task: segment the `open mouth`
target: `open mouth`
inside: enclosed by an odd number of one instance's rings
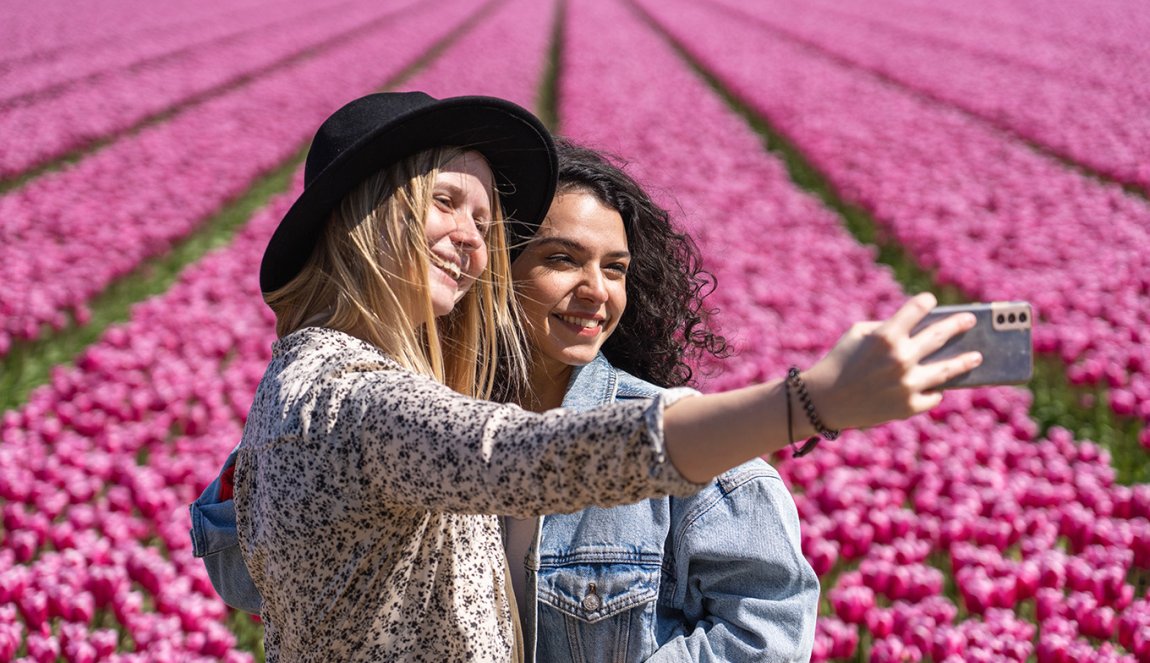
[[[458,282],[462,279],[463,275],[462,269],[458,264],[444,259],[433,252],[430,256],[430,262],[434,265],[442,270],[446,273],[454,280]]]

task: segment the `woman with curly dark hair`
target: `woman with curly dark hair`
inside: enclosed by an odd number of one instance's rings
[[[505,520],[508,552],[529,655],[540,661],[809,660],[819,592],[817,576],[802,556],[797,508],[776,470],[760,459],[726,472],[696,496],[663,498],[607,509],[593,507],[573,514]],[[617,401],[655,397],[664,388],[688,385],[692,380],[690,361],[705,355],[726,356],[726,340],[711,327],[704,299],[715,285],[690,237],[676,230],[669,217],[628,174],[598,152],[559,139],[559,184],[551,209],[534,236],[514,238],[512,273],[532,355],[529,384],[521,386],[514,398],[529,410],[584,409]]]

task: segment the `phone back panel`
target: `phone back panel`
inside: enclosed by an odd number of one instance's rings
[[[992,302],[937,307],[916,327],[912,334],[940,319],[959,312],[972,312],[977,320],[975,327],[953,338],[939,350],[923,360],[923,364],[956,356],[969,351],[980,351],[984,357],[982,363],[974,369],[945,383],[941,388],[971,387],[987,385],[1020,384],[1030,381],[1033,370],[1032,334],[1033,314],[1030,304],[1025,302]]]

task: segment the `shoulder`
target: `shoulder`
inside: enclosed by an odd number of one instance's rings
[[[773,466],[761,458],[756,458],[725,472],[715,479],[714,485],[725,494],[731,494],[740,487],[752,482],[758,482],[785,488],[781,476]]]
[[[374,345],[341,331],[325,328],[312,327],[298,330],[278,340],[273,346],[273,356],[260,388],[273,392],[281,399],[294,401],[304,398],[321,398],[394,391],[398,388],[422,393],[454,393],[446,386],[430,377],[405,368],[389,355]]]
[[[242,449],[249,450],[302,438],[332,440],[334,431],[348,431],[408,412],[418,412],[432,405],[461,396],[435,380],[406,369],[375,346],[345,333],[330,329],[313,327],[299,330],[283,337],[273,345],[273,357],[256,392],[244,430]]]
[[[401,368],[397,362],[378,348],[360,339],[341,331],[319,327],[309,327],[298,330],[279,339],[273,345],[272,366],[301,366],[320,371],[359,366],[388,370]]]
[[[641,379],[615,367],[617,382],[617,399],[653,398],[666,391],[666,389]]]
[[[774,503],[775,509],[782,504],[793,504],[793,498],[777,470],[761,458],[756,458],[725,472],[714,479],[704,488],[694,495],[671,498],[671,507],[676,525],[686,527],[720,506],[724,512],[739,513],[755,513],[765,500]],[[739,504],[748,504],[746,509]]]

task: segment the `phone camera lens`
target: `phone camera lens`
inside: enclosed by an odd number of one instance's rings
[[[1002,325],[1005,321],[1005,317],[1004,315],[1000,313],[997,317],[997,322]]]
[[[1010,313],[1007,318],[1009,323],[1013,323],[1016,321],[1016,317],[1014,313]]]
[[[1027,322],[1027,314],[1025,313],[1020,313],[1018,317],[1019,321],[1023,323]]]

